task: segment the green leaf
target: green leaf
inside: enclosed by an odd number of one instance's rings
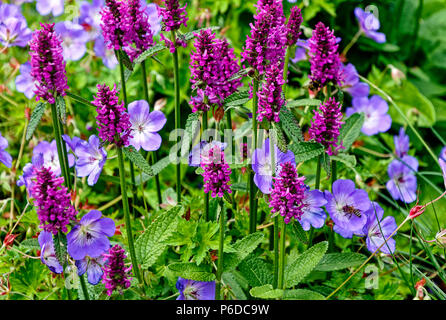
[[[324,296],[316,292],[310,290],[304,289],[294,289],[292,290],[285,290],[282,299],[285,300],[325,300]]]
[[[40,250],[40,245],[37,238],[34,238],[30,239],[26,239],[21,242],[20,245],[21,246],[28,249],[36,249]]]
[[[318,264],[324,255],[328,247],[328,241],[324,241],[319,243],[318,243],[291,261],[289,261],[285,269],[285,287],[288,288],[299,284]]]
[[[346,119],[340,130],[340,134],[338,140],[340,142],[342,142],[344,149],[340,149],[340,152],[347,152],[356,139],[359,137],[365,118],[363,113],[353,113],[350,117]]]
[[[55,102],[56,104],[56,108],[58,116],[65,125],[66,122],[66,117],[67,119],[66,112],[66,104],[63,96],[58,95]]]
[[[163,252],[167,245],[165,242],[176,230],[178,221],[178,217],[183,210],[183,206],[176,206],[165,212],[160,214],[149,225],[142,235],[140,235],[136,241],[135,248],[137,258],[143,269],[147,269],[155,263],[158,258]]]
[[[53,235],[53,240],[54,248],[57,260],[58,260],[61,266],[64,266],[66,261],[67,255],[67,240],[66,235],[59,231],[56,235]]]
[[[367,258],[365,255],[358,253],[349,252],[345,253],[331,253],[325,254],[319,264],[315,267],[314,271],[335,271],[347,268],[354,267],[358,266],[364,262]]]
[[[133,71],[134,69],[133,65],[129,57],[125,51],[124,50],[120,50],[119,55],[121,59],[123,64],[128,70]]]
[[[239,264],[239,269],[248,282],[250,286],[254,287],[261,286],[268,284],[273,284],[273,275],[271,265],[266,262],[261,258],[250,255]]]
[[[183,37],[185,41],[189,41],[195,38],[195,33],[198,34],[203,30],[207,30],[209,29],[212,31],[216,31],[220,29],[222,27],[218,26],[209,26],[211,27],[207,27],[191,31],[179,36]]]
[[[188,116],[185,127],[185,133],[182,140],[181,153],[181,157],[185,157],[189,154],[190,148],[194,138],[198,132],[196,131],[199,127],[199,114],[200,113],[196,112],[194,113],[190,113]]]
[[[230,82],[234,80],[239,79],[247,75],[251,70],[251,68],[245,68],[247,69],[242,69],[234,74],[229,78],[228,77],[227,81]]]
[[[276,144],[280,151],[281,151],[284,153],[286,153],[288,149],[287,146],[286,140],[283,132],[280,127],[280,126],[273,124],[274,127],[270,129],[270,136],[272,139],[275,146]]]
[[[169,271],[170,271],[176,276],[181,277],[185,279],[197,281],[215,281],[215,274],[213,274],[210,266],[206,265],[200,265],[198,266],[194,263],[173,263],[168,266]]]
[[[327,173],[327,177],[328,179],[331,175],[331,156],[329,156],[325,151],[322,155],[322,160],[321,162],[322,166],[326,172]]]
[[[331,156],[331,160],[336,161],[342,162],[343,163],[348,167],[353,168],[355,167],[357,163],[355,155],[352,155],[343,153],[339,153],[338,155]]]
[[[249,101],[250,97],[249,90],[245,90],[241,91],[238,91],[234,93],[229,96],[224,100],[224,104],[225,110],[231,107],[242,105]]]
[[[281,121],[280,124],[282,126],[283,130],[290,140],[294,142],[294,143],[298,143],[302,141],[304,141],[301,129],[299,125],[297,120],[292,113],[288,111],[284,108],[282,108],[279,115]]]
[[[242,287],[239,283],[234,273],[230,273],[226,272],[222,274],[222,276],[223,282],[228,285],[230,289],[235,296],[236,299],[241,300],[246,300],[248,299],[244,292]]]
[[[126,148],[123,148],[123,151],[127,158],[141,170],[146,174],[150,176],[153,176],[154,174],[153,170],[142,155],[132,146],[130,146]]]
[[[72,93],[68,91],[66,91],[66,95],[70,97],[70,98],[87,106],[96,108],[96,106],[91,103],[91,102],[84,98],[78,95]]]
[[[231,185],[231,189],[234,191],[240,191],[244,192],[248,191],[248,184],[245,182],[236,182]]]
[[[160,43],[157,44],[151,47],[139,55],[135,60],[135,64],[137,63],[141,63],[147,59],[148,58],[152,56],[165,49],[167,48],[162,44]]]
[[[285,107],[292,108],[304,106],[319,106],[322,102],[321,100],[315,99],[301,99],[297,100],[288,101]]]
[[[324,152],[324,148],[321,144],[314,142],[301,142],[297,143],[294,143],[289,146],[291,151],[295,154],[296,163],[303,162],[311,159],[315,157],[316,157]]]
[[[308,244],[308,240],[306,232],[304,230],[299,222],[293,219],[291,223],[287,225],[289,229],[291,229],[292,234],[294,234],[299,240],[300,241],[305,244]]]
[[[237,267],[239,263],[247,257],[250,253],[256,249],[263,239],[264,235],[260,232],[255,232],[237,241],[233,246],[233,249],[237,252],[233,253],[229,253],[224,255],[224,260],[223,262],[225,271],[229,271]]]
[[[224,199],[230,204],[232,204],[232,198],[230,194],[226,191],[224,193]]]
[[[31,115],[30,120],[28,124],[26,135],[26,140],[32,139],[31,138],[35,130],[39,124],[42,117],[44,113],[46,107],[46,103],[42,102],[39,102],[34,109]]]
[[[124,70],[124,80],[127,82],[129,79],[132,73],[132,71],[126,68]],[[121,80],[117,86],[118,91],[121,91],[122,87],[122,83]]]
[[[251,296],[258,298],[265,299],[276,299],[282,297],[284,291],[280,289],[273,289],[273,286],[270,284],[252,288],[250,291]]]

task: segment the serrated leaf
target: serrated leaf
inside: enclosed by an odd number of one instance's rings
[[[341,142],[344,148],[339,150],[342,152],[347,152],[356,139],[359,137],[365,118],[363,113],[353,113],[350,117],[346,119],[340,130],[340,134],[338,138],[338,142]]]
[[[225,99],[223,103],[224,105],[225,110],[229,108],[230,107],[239,106],[244,104],[250,100],[250,95],[248,90],[243,90],[245,91],[238,91],[232,94]]]
[[[247,69],[242,69],[234,74],[229,78],[228,77],[227,81],[230,82],[237,79],[241,78],[247,75],[251,70],[251,68],[245,68]]]
[[[59,119],[60,119],[65,125],[67,116],[66,115],[66,106],[65,101],[63,96],[58,95],[55,102],[56,104],[56,108]]]
[[[124,78],[126,82],[128,81],[132,73],[132,71],[126,68],[124,70]],[[122,82],[120,81],[117,86],[118,91],[120,91],[122,88]]]
[[[325,170],[327,174],[327,178],[331,177],[331,158],[325,151],[322,155],[321,164],[324,169]]]
[[[147,59],[148,58],[152,56],[165,49],[167,48],[163,45],[164,44],[158,43],[148,49],[142,53],[136,58],[134,62],[137,63],[141,63]]]
[[[325,297],[319,293],[310,290],[304,289],[294,289],[292,290],[285,290],[282,299],[285,300],[325,300]]]
[[[53,235],[53,240],[54,248],[57,260],[58,260],[61,266],[64,266],[66,261],[67,253],[67,240],[66,235],[61,232],[59,232],[55,235]]]
[[[234,183],[231,185],[231,189],[234,191],[240,191],[244,192],[248,191],[248,184],[245,182],[236,182],[238,183]]]
[[[226,191],[224,193],[224,199],[230,204],[232,204],[232,198],[230,194]]]
[[[195,30],[186,33],[182,35],[181,35],[184,39],[185,41],[189,41],[195,38],[195,34],[199,34],[202,30],[206,30],[210,29],[211,31],[215,31],[220,29],[222,27],[216,26],[209,26],[211,27],[207,27]]]
[[[85,105],[88,106],[96,108],[96,106],[91,103],[91,102],[84,98],[78,95],[72,93],[68,91],[66,93],[67,97],[68,96],[72,99]]]
[[[247,297],[244,292],[241,286],[237,280],[236,276],[232,273],[230,273],[226,272],[222,274],[222,278],[224,283],[229,286],[230,289],[235,296],[236,299],[241,300],[247,300]]]
[[[31,239],[27,239],[23,240],[20,244],[20,246],[30,249],[39,249],[40,251],[40,245],[37,238],[33,238]]]
[[[285,289],[299,284],[318,264],[324,255],[328,247],[328,243],[326,240],[322,242],[318,243],[298,256],[294,261],[289,261],[285,269]]]
[[[182,140],[181,151],[181,156],[184,157],[188,156],[193,139],[194,138],[198,128],[199,128],[199,114],[200,113],[196,112],[194,113],[190,113],[188,116],[185,127],[185,133]]]
[[[26,135],[26,140],[28,140],[32,137],[35,130],[39,124],[42,117],[45,111],[46,105],[47,104],[43,102],[39,102],[35,107],[30,117],[30,120],[28,124]]]
[[[321,100],[315,99],[298,99],[300,100],[296,100],[288,101],[286,105],[288,108],[292,108],[304,106],[319,106],[322,102]]]
[[[176,229],[178,221],[178,217],[184,208],[180,206],[175,206],[166,212],[162,213],[154,220],[149,225],[142,235],[137,238],[135,245],[135,249],[137,258],[143,269],[146,269],[155,263],[158,258],[163,252],[167,245],[165,242]]]
[[[311,159],[323,153],[324,152],[324,148],[321,144],[314,142],[301,142],[297,143],[294,143],[289,146],[290,150],[294,153],[295,157],[297,163],[306,161]]]
[[[344,163],[347,167],[354,168],[356,165],[356,159],[355,155],[347,154],[343,153],[339,153],[338,155],[331,156],[331,160],[336,161],[338,161]]]
[[[175,275],[182,278],[190,280],[199,281],[207,281],[207,282],[215,280],[215,274],[212,273],[210,266],[204,265],[200,265],[198,266],[194,263],[173,263],[168,266],[169,271],[170,271]]]
[[[270,284],[252,288],[250,291],[251,296],[258,298],[265,299],[276,299],[282,297],[284,290],[278,289],[273,289],[273,286]]]
[[[127,158],[141,170],[146,174],[150,176],[153,176],[154,174],[153,170],[142,155],[132,146],[130,146],[126,148],[123,148],[123,151]]]
[[[237,267],[239,263],[247,257],[250,253],[256,249],[263,239],[264,235],[260,232],[255,232],[237,241],[233,246],[233,249],[237,252],[233,253],[229,253],[224,255],[224,260],[223,262],[225,271],[229,271]]]
[[[134,69],[133,65],[129,57],[125,51],[124,50],[120,50],[119,55],[121,59],[123,64],[128,70],[133,71]]]
[[[287,225],[288,227],[294,235],[298,240],[305,244],[308,244],[308,240],[306,232],[304,230],[299,222],[293,219],[292,222]]]
[[[277,146],[281,152],[285,153],[289,150],[288,149],[286,141],[284,134],[282,130],[279,126],[275,125],[274,124],[274,128],[271,128],[270,131],[270,136],[272,139],[274,144],[277,145]]]
[[[319,263],[314,270],[317,271],[334,271],[357,266],[361,265],[367,258],[365,255],[358,253],[350,252],[345,253],[331,253],[325,254]]]
[[[243,276],[245,277],[251,287],[255,287],[264,285],[269,284],[273,284],[273,276],[272,269],[269,264],[259,257],[255,257],[251,255],[241,262],[238,267]]]
[[[279,115],[281,121],[280,124],[282,126],[283,130],[290,140],[296,143],[298,143],[302,141],[304,141],[301,129],[299,125],[297,120],[292,113],[282,108]]]

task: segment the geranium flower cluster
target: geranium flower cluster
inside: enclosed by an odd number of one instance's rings
[[[242,84],[239,78],[228,82],[230,77],[240,70],[232,48],[229,48],[229,45],[225,39],[215,39],[215,33],[210,29],[200,31],[196,36],[195,45],[195,51],[192,52],[190,63],[192,89],[196,91],[197,95],[191,99],[190,103],[193,107],[193,112],[200,110],[205,111],[209,110],[210,106],[214,104],[221,106],[224,99],[236,91]]]

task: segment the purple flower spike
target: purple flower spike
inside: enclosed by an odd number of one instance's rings
[[[445,187],[446,189],[446,147],[444,147],[441,151],[439,159],[439,163],[442,170],[444,181]]]
[[[378,95],[374,95],[369,99],[366,97],[357,97],[352,99],[352,103],[353,107],[346,109],[346,115],[349,116],[355,113],[364,112],[365,116],[365,120],[363,126],[361,130],[364,134],[369,136],[374,135],[380,132],[385,132],[390,129],[392,121],[391,117],[387,114],[388,108],[387,102]]]
[[[41,261],[54,273],[59,274],[63,272],[63,268],[60,264],[58,260],[55,252],[52,234],[51,232],[43,231],[38,235],[38,240],[41,250]]]
[[[301,33],[300,31],[300,27],[303,21],[301,11],[296,5],[295,7],[291,8],[291,11],[289,19],[287,25],[288,32],[287,36],[288,42],[287,41],[288,46],[294,45],[297,41],[298,40]]]
[[[36,7],[37,11],[42,15],[47,15],[51,13],[54,17],[61,15],[64,11],[64,0],[37,0]]]
[[[124,101],[119,105],[118,98],[118,92],[115,84],[112,90],[108,87],[109,86],[97,84],[98,91],[97,95],[92,103],[96,106],[98,115],[96,118],[99,129],[99,136],[103,141],[107,141],[111,143],[115,143],[118,147],[128,146],[129,142],[131,124],[129,120],[129,116],[124,106]]]
[[[341,63],[339,55],[337,51],[338,49],[338,45],[333,31],[332,31],[321,22],[319,22],[313,31],[312,37],[309,41],[310,53],[311,73],[310,78],[312,82],[311,87],[315,90],[323,87],[329,83],[340,85],[342,84],[340,67],[341,69]]]
[[[6,151],[5,150],[8,146],[8,142],[6,138],[3,137],[1,133],[0,134],[0,162],[4,164],[6,167],[11,168],[12,164],[12,158],[10,154]]]
[[[252,164],[252,168],[255,173],[254,178],[254,182],[261,192],[265,194],[270,194],[272,189],[272,173],[271,162],[270,145],[269,138],[267,138],[264,143],[262,149],[256,149],[253,154]],[[276,176],[279,172],[280,166],[286,162],[295,163],[295,156],[292,151],[288,151],[285,153],[281,152],[275,144],[274,158],[274,162],[276,166],[274,171],[275,171]]]
[[[75,226],[72,229],[67,235],[67,250],[71,257],[76,260],[84,259],[87,256],[94,258],[98,257],[110,248],[110,242],[108,238],[114,235],[115,231],[115,224],[113,220],[109,218],[102,218],[102,213],[97,210],[91,210],[81,218],[80,222]]]
[[[203,155],[201,159],[201,168],[205,171],[202,173],[204,184],[204,192],[207,193],[211,192],[212,197],[218,197],[222,198],[225,192],[231,193],[232,191],[229,184],[230,180],[231,170],[229,166],[225,161],[224,157],[224,153],[218,145],[214,145],[208,150],[207,154]]]
[[[367,216],[367,222],[363,229],[362,233],[367,236],[366,240],[366,244],[369,251],[372,252],[376,251],[395,230],[396,230],[397,226],[394,217],[388,216],[383,219],[384,211],[378,203],[372,201],[370,209],[366,212]],[[380,251],[387,254],[393,253],[395,250],[396,241],[392,238],[387,241],[387,244],[381,247]]]
[[[164,0],[164,7],[158,7],[158,13],[162,18],[164,25],[164,31],[174,31],[179,29],[183,23],[186,28],[188,19],[186,10],[187,4],[184,5],[184,7],[180,7],[179,0]]]
[[[86,272],[88,281],[91,285],[95,285],[99,283],[102,277],[104,272],[102,269],[104,262],[104,256],[100,255],[99,257],[94,258],[88,257],[90,256],[85,256],[85,258],[81,260],[76,260],[75,264],[78,269],[78,275],[81,276]]]
[[[130,282],[129,277],[132,267],[125,267],[124,261],[126,257],[124,249],[120,245],[116,245],[109,249],[108,253],[103,254],[106,260],[104,267],[104,273],[102,277],[102,282],[104,283],[107,290],[107,295],[111,296],[115,290],[122,294],[124,289],[130,288]]]
[[[378,43],[386,43],[386,35],[377,31],[380,27],[380,23],[378,19],[374,15],[372,12],[366,12],[358,7],[354,9],[354,13],[359,23],[361,29],[366,37],[370,38]]]
[[[64,180],[62,177],[58,178],[48,168],[43,167],[40,169],[35,169],[35,174],[36,180],[32,188],[32,194],[35,199],[34,204],[36,208],[37,214],[40,221],[40,226],[46,231],[56,234],[60,231],[65,233],[67,230],[67,225],[75,219],[76,213],[75,209],[71,204],[70,198],[67,188],[62,185]]]
[[[189,166],[196,167],[200,166],[202,159],[206,159],[206,161],[209,161],[209,150],[216,146],[222,150],[222,151],[226,148],[227,144],[216,140],[213,140],[209,143],[204,140],[202,140],[202,141],[193,147],[189,155],[189,163],[188,161]]]
[[[54,24],[41,24],[41,29],[33,32],[33,37],[30,43],[31,66],[32,68],[31,75],[37,83],[36,96],[37,101],[41,98],[52,104],[55,103],[55,94],[65,96],[65,90],[69,89],[67,82],[65,67],[65,62],[62,55],[63,50],[60,37],[55,33]]]
[[[292,218],[300,220],[305,211],[303,211],[305,194],[306,187],[304,183],[305,177],[298,177],[297,169],[292,162],[286,162],[280,165],[280,171],[278,177],[273,178],[273,189],[271,193],[271,197],[269,207],[272,207],[271,212],[273,213],[277,212],[284,217],[284,221],[287,225]]]
[[[86,44],[89,40],[89,36],[82,26],[74,23],[70,21],[63,21],[55,24],[55,31],[62,38],[63,58],[66,60],[76,61],[82,58],[86,52]]]
[[[198,281],[190,280],[179,277],[177,281],[176,286],[180,294],[177,300],[215,300],[215,281],[206,282],[204,281]]]
[[[133,42],[136,47],[127,47],[126,50],[132,62],[135,59],[143,52],[153,45],[153,37],[150,24],[144,8],[141,7],[141,0],[128,0],[128,9],[132,28],[133,32]]]
[[[341,69],[343,81],[342,90],[350,94],[353,98],[360,97],[368,97],[370,89],[368,84],[363,82],[359,82],[358,72],[353,64],[349,63],[348,65],[342,65]]]
[[[30,99],[34,96],[34,92],[36,89],[36,85],[31,75],[31,65],[28,61],[20,66],[20,75],[16,76],[15,83],[17,91],[24,93],[27,98]]]
[[[276,65],[269,65],[265,73],[266,82],[263,84],[261,89],[258,93],[258,114],[257,118],[260,123],[265,118],[271,122],[279,122],[280,120],[279,115],[281,108],[285,103],[284,99],[282,97],[282,86],[285,82],[283,78],[283,68]]]
[[[108,49],[118,50],[125,47],[131,43],[134,37],[128,7],[125,2],[116,0],[105,0],[105,6],[101,11],[101,24],[102,34],[105,40]]]
[[[405,132],[404,127],[401,127],[399,131],[399,135],[398,136],[394,136],[395,152],[397,156],[401,158],[402,157],[408,154],[409,148],[409,137]]]
[[[339,149],[343,148],[342,143],[337,141],[340,134],[341,125],[345,122],[342,122],[341,104],[334,99],[336,98],[330,98],[323,104],[321,104],[319,110],[315,110],[315,114],[309,131],[310,138],[325,146],[327,154],[332,155],[336,154]]]
[[[366,211],[370,208],[371,204],[367,192],[360,189],[356,189],[353,181],[349,180],[338,179],[333,184],[332,189],[332,193],[325,191],[325,198],[327,201],[326,208],[331,218],[339,229],[333,229],[345,237],[345,233],[339,232],[341,230],[349,233],[360,232],[366,223],[367,219]]]
[[[391,162],[388,167],[388,173],[390,180],[386,183],[386,187],[393,199],[402,201],[408,203],[415,201],[417,197],[416,195],[417,185],[417,179],[414,173],[418,170],[418,161],[414,157],[406,155],[400,159],[402,160],[396,159]]]
[[[303,213],[299,221],[301,224],[303,229],[306,231],[310,230],[310,226],[317,228],[323,228],[326,217],[326,213],[322,207],[327,203],[327,201],[324,196],[324,193],[319,190],[310,190],[307,186],[302,201],[303,205],[302,210]]]
[[[101,147],[99,138],[95,135],[91,135],[88,142],[84,141],[81,142],[75,147],[74,152],[77,157],[76,166],[77,177],[83,177],[88,176],[87,183],[88,181],[88,185],[92,186],[96,184],[104,166],[107,159],[107,154],[105,148]]]
[[[129,139],[129,143],[139,151],[141,147],[147,151],[155,151],[159,149],[161,145],[162,139],[158,133],[164,126],[167,120],[163,112],[156,110],[150,112],[149,104],[144,100],[138,100],[130,103],[128,107],[129,109],[131,128],[131,133],[132,137]]]

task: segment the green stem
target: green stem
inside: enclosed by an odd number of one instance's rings
[[[274,274],[273,281],[273,286],[274,288],[278,288],[279,268],[279,218],[277,215],[274,219],[274,248],[273,246],[274,253],[273,270]]]
[[[120,182],[122,198],[122,202],[124,214],[126,230],[127,234],[129,248],[132,264],[133,272],[136,276],[140,284],[143,284],[135,252],[132,232],[130,215],[129,208],[125,175],[124,164],[124,158],[123,154],[122,149],[118,147],[117,151],[119,167]]]
[[[284,219],[282,219],[281,222],[280,246],[279,269],[278,284],[278,289],[284,289],[284,280],[285,260],[285,255],[286,235],[286,225]]]
[[[331,178],[332,185],[337,179],[337,167],[336,162],[335,160],[331,160],[331,169],[332,179]]]
[[[209,221],[209,193],[205,193],[204,191],[204,195],[205,213],[204,215],[205,221]],[[203,132],[208,129],[208,111],[203,111],[202,116],[202,124]]]
[[[250,208],[249,223],[250,227],[248,232],[253,233],[256,231],[256,222],[257,218],[255,192],[256,194],[256,188],[254,182],[254,172],[250,170],[249,181],[249,210]],[[252,115],[252,123],[253,139],[253,143],[254,149],[258,148],[257,147],[257,119],[256,115],[257,113],[258,101],[257,92],[259,88],[258,72],[256,71],[253,82],[253,92]]]
[[[230,109],[226,111],[226,113],[227,129],[232,130],[232,124],[231,111]],[[235,198],[235,192],[233,192],[231,193],[232,203],[232,210],[234,211],[234,215],[237,208]],[[231,161],[234,161],[234,154],[235,146],[233,138],[231,141],[231,152],[232,152],[231,156]],[[236,174],[234,170],[231,173],[231,181],[234,183],[236,179]]]
[[[83,273],[80,277],[79,277],[82,290],[85,300],[90,300],[89,294],[88,291],[84,277]]]
[[[287,87],[288,69],[289,63],[291,51],[291,47],[293,46],[288,46],[284,64],[283,77],[284,81],[283,90],[284,95],[286,101],[287,93]]]
[[[315,185],[314,189],[317,190],[320,188],[321,169],[322,156],[320,154],[317,159],[316,175],[315,180]],[[310,230],[309,236],[308,247],[309,249],[312,245],[312,242],[314,234],[314,231],[312,227]]]
[[[221,298],[221,279],[223,271],[224,243],[225,221],[225,214],[224,203],[222,199],[220,199],[220,208],[221,208],[219,220],[219,241],[218,258],[218,262],[216,278],[216,285],[215,300],[220,300]]]
[[[348,45],[346,46],[342,52],[342,54],[345,58],[348,52],[351,48],[357,41],[363,32],[361,28],[360,28],[356,34],[354,36]]]
[[[178,53],[176,49],[173,53],[174,80],[175,102],[175,128],[177,131],[180,127],[180,99],[179,76]],[[177,199],[178,203],[181,202],[181,164],[179,161],[176,167],[176,187]],[[174,29],[171,32],[171,38],[174,46],[176,46],[176,35]],[[178,149],[177,152],[178,154]]]
[[[149,102],[149,94],[147,80],[146,66],[146,62],[145,60],[141,63],[142,74],[142,78],[144,93],[144,97],[148,104]],[[156,174],[155,177],[156,186],[157,192],[158,204],[162,203],[160,180],[159,174]],[[150,164],[154,165],[157,161],[157,151],[153,151],[152,154],[152,163]]]

